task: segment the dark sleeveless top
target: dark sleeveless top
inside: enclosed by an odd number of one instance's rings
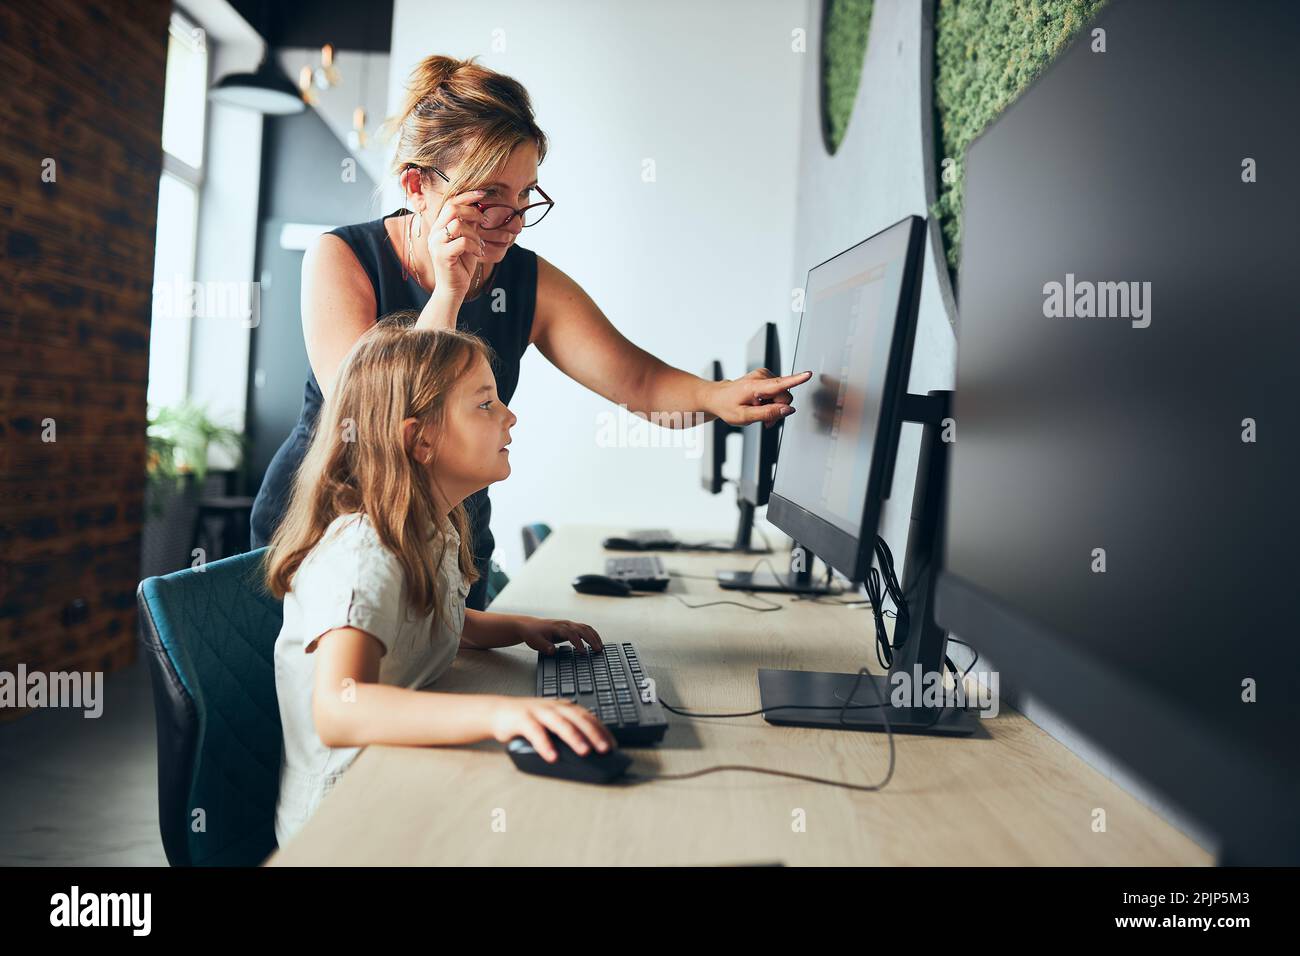
[[[537,283],[537,261],[535,252],[511,244],[486,285],[473,299],[462,302],[457,319],[457,329],[477,334],[490,345],[495,357],[493,368],[500,401],[508,404],[517,386],[520,358],[528,346],[534,313]],[[402,210],[369,222],[341,227],[329,232],[347,242],[371,281],[376,299],[376,318],[404,309],[422,310],[430,297],[412,275],[403,280],[401,261],[384,228],[384,220],[407,212]],[[294,475],[304,456],[322,404],[322,394],[313,371],[309,367],[300,419],[270,462],[251,512],[252,548],[268,544],[287,507]],[[489,563],[495,541],[489,527],[491,505],[485,488],[465,501],[473,533],[473,548],[480,578],[467,597],[467,606],[481,611],[484,607]],[[503,311],[492,311],[496,302]]]

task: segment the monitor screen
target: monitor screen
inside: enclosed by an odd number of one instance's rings
[[[829,562],[838,548],[826,546],[835,538],[855,540],[866,530],[874,538],[883,481],[897,436],[896,403],[905,382],[915,324],[917,257],[924,220],[910,217],[811,270],[808,280],[804,310],[793,355],[792,372],[812,371],[812,378],[793,393],[796,413],[785,420],[773,488],[774,523],[787,508],[775,504],[779,498],[813,519],[801,534],[782,528]],[[808,534],[825,539],[820,549]],[[855,576],[848,568],[833,563],[841,572]]]

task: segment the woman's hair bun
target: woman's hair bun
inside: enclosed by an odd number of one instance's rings
[[[507,160],[514,147],[529,140],[536,145],[539,165],[547,152],[546,136],[536,124],[528,92],[519,81],[476,62],[476,56],[463,59],[436,54],[421,59],[409,76],[401,109],[384,124],[384,132],[398,137],[392,168],[395,175],[412,165],[422,169],[460,167],[462,174],[446,186],[452,194],[463,190],[468,182],[485,183]]]

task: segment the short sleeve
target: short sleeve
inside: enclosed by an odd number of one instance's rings
[[[382,644],[386,653],[392,649],[403,619],[403,572],[399,560],[373,536],[363,524],[359,523],[341,529],[312,552],[310,564],[299,569],[293,588],[302,612],[304,649],[311,649],[318,636],[333,628],[352,627],[372,635]]]

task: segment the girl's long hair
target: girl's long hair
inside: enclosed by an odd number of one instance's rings
[[[361,336],[341,365],[332,394],[324,401],[310,445],[296,474],[289,506],[271,541],[265,563],[267,590],[280,599],[291,589],[294,573],[337,516],[357,512],[367,515],[383,545],[397,557],[404,571],[410,606],[438,621],[441,614],[438,572],[450,542],[448,523],[460,534],[459,567],[466,583],[473,584],[479,576],[473,560],[472,531],[462,502],[446,516],[439,515],[427,473],[437,474],[437,459],[425,467],[406,451],[401,422],[415,417],[436,443],[444,426],[448,394],[480,355],[492,365],[491,347],[474,335],[452,330],[417,330],[411,327],[417,316],[409,311],[387,316]]]

